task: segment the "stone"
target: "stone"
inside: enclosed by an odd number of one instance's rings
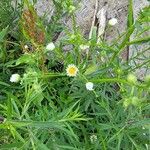
[[[129,58],[135,57],[138,53],[142,53],[142,57],[141,55],[140,58],[130,62],[132,63],[130,64],[133,68],[143,63],[146,59],[150,59],[150,52],[149,43],[145,43],[143,44],[137,45],[133,45],[129,47]],[[138,17],[139,12],[145,7],[149,5],[150,3],[146,0],[134,0],[133,3],[134,14],[134,18],[137,19]],[[135,70],[136,74],[139,79],[143,80],[146,75],[150,74],[150,68],[147,63],[146,65],[142,66],[142,69],[140,66],[140,68]],[[130,41],[132,41],[136,39],[136,35],[138,31],[136,30],[134,34],[131,37]],[[146,32],[140,37],[148,37],[149,34],[150,36],[150,31]],[[145,59],[144,60],[144,61],[140,59],[141,58]],[[146,48],[147,50],[145,53]],[[150,23],[149,24],[150,26]]]

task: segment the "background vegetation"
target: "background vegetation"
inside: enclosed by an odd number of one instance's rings
[[[145,66],[149,69],[150,63],[150,59],[144,57],[142,52],[137,53],[126,62],[120,56],[121,52],[127,47],[131,45],[136,46],[149,42],[150,37],[142,37],[143,33],[149,30],[148,24],[150,20],[150,7],[144,8],[139,15],[138,19],[134,21],[132,5],[132,0],[130,0],[128,15],[128,26],[125,33],[120,33],[110,46],[104,39],[97,43],[97,38],[94,33],[91,40],[87,40],[81,33],[78,27],[75,25],[72,32],[67,32],[67,29],[60,22],[63,15],[67,15],[72,18],[75,24],[75,20],[74,16],[75,10],[71,10],[75,4],[72,0],[67,0],[63,1],[53,0],[57,11],[48,25],[46,21],[38,17],[34,8],[35,0],[31,3],[25,0],[20,3],[15,3],[12,8],[12,0],[1,0],[0,5],[0,117],[0,149],[7,149],[60,150],[118,150],[144,150],[149,149],[150,129],[150,121],[149,117],[150,111],[150,76],[148,75],[141,80],[137,79],[134,73],[136,70]],[[49,42],[55,42],[55,36],[62,30],[66,30],[67,38],[59,42],[53,51],[47,51],[46,46]],[[79,70],[76,77],[68,77],[66,73],[66,69],[69,64],[74,64]],[[19,83],[11,83],[10,80],[11,75],[17,73],[21,75],[21,79]],[[88,81],[94,83],[94,90],[88,91],[85,86]],[[89,45],[89,50],[88,54],[81,50],[80,45]],[[62,47],[66,45],[72,45],[72,51],[64,52]],[[140,64],[130,65],[135,59],[140,59],[145,60]],[[136,32],[136,36],[134,40],[130,42],[130,36]],[[150,51],[148,46],[144,51]]]

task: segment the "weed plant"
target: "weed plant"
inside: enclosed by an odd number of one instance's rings
[[[0,9],[0,97],[0,149],[23,150],[105,150],[148,150],[150,147],[149,143],[150,135],[150,76],[146,75],[144,78],[139,80],[136,76],[135,71],[142,68],[150,69],[150,59],[142,54],[149,51],[149,47],[142,51],[135,54],[126,61],[122,59],[121,54],[124,50],[130,46],[135,47],[149,43],[150,37],[142,36],[144,33],[149,31],[150,13],[150,7],[146,7],[140,13],[136,21],[133,16],[132,0],[129,0],[128,23],[127,29],[109,44],[103,39],[97,44],[97,38],[94,33],[90,40],[83,36],[76,24],[75,17],[74,2],[70,0],[53,0],[56,10],[51,22],[48,24],[42,19],[37,16],[34,6],[34,2],[32,3],[27,0],[16,6],[18,15],[14,15],[18,21],[14,21],[12,11],[15,13],[13,8],[8,0],[1,0],[0,4],[8,4],[4,12],[2,6]],[[74,25],[71,32],[61,25],[61,20],[64,15],[71,17]],[[67,37],[55,44],[55,36],[62,30],[66,32]],[[73,50],[66,52],[63,50],[65,45],[71,45]],[[142,60],[141,64],[136,64],[136,60]],[[133,40],[129,40],[133,34],[136,36]]]

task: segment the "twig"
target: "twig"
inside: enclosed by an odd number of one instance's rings
[[[89,35],[89,39],[93,38],[92,37],[92,34],[95,23],[97,11],[98,11],[98,0],[95,0],[95,9],[92,23]]]
[[[108,6],[109,5],[106,5],[102,7],[101,10],[99,10],[97,14],[98,24],[99,24],[98,27],[98,32],[97,36],[98,38],[97,39],[97,43],[99,43],[101,39],[101,36],[104,34],[106,26],[106,14]]]

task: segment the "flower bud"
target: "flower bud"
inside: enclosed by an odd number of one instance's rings
[[[73,13],[74,12],[76,8],[72,5],[70,5],[69,8],[69,13]]]
[[[49,51],[53,51],[55,48],[55,46],[53,42],[49,43],[46,47],[46,50]]]
[[[116,71],[116,72],[118,75],[122,75],[123,73],[122,69],[118,68]]]
[[[137,79],[135,75],[131,74],[130,73],[127,77],[127,81],[130,83],[135,84],[137,81]]]
[[[126,100],[125,98],[123,104],[126,109],[131,103],[131,99],[130,98],[126,98]]]
[[[86,85],[86,89],[90,91],[94,90],[93,87],[95,85],[91,82],[87,82]]]
[[[113,18],[109,20],[108,24],[112,26],[116,25],[118,22],[119,21],[115,18]]]
[[[96,142],[97,140],[97,136],[94,134],[90,136],[90,140],[92,144]]]
[[[137,106],[138,106],[140,102],[138,98],[139,97],[132,97],[131,101],[132,99],[132,105]]]
[[[12,82],[16,83],[20,81],[20,75],[18,74],[12,74],[10,78],[10,82]]]
[[[24,48],[27,49],[29,48],[28,45],[24,45]]]

